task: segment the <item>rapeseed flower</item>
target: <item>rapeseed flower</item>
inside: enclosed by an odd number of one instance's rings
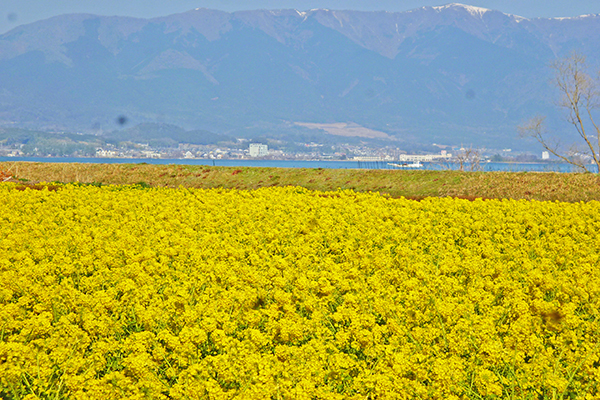
[[[342,399],[595,398],[600,390],[600,202],[574,203],[498,200],[426,199],[420,202],[351,191],[319,192],[293,187],[244,191],[65,185],[56,190],[16,190],[14,184],[1,184],[0,189],[0,353],[0,397],[12,399],[33,398],[96,399]]]

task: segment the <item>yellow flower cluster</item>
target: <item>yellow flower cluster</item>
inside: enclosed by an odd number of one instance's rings
[[[0,195],[0,398],[7,399],[422,399],[564,398],[599,399],[600,385],[600,203],[560,203],[502,200],[473,201],[439,198],[420,201],[387,198],[376,193],[317,192],[295,187],[241,191],[66,185],[56,190],[20,190],[13,184],[1,184]]]

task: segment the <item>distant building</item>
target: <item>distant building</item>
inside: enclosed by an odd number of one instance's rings
[[[161,158],[161,154],[157,152],[149,150],[147,151],[143,151],[139,152],[141,153],[143,158]]]
[[[542,160],[547,160],[551,157],[550,156],[548,151],[544,151],[543,153],[542,151]]]
[[[398,157],[398,161],[409,162],[407,161],[414,162],[430,162],[435,160],[446,159],[450,159],[453,155],[444,150],[442,150],[440,155],[434,154],[421,155],[401,154]]]
[[[97,148],[96,151],[96,157],[107,158],[111,158],[118,157],[118,152],[113,150],[106,150],[101,148]]]
[[[425,155],[416,155],[402,154],[398,156],[398,161],[410,161],[417,162],[415,161],[426,162],[430,162],[434,160],[432,159],[436,158],[438,158],[431,154]]]
[[[249,146],[249,152],[251,157],[260,157],[267,156],[268,154],[268,146],[264,144],[252,143]]]

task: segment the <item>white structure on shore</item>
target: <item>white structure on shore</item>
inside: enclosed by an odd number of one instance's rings
[[[547,151],[543,151],[542,154],[542,160],[548,160],[550,157],[549,152]]]
[[[404,163],[412,162],[414,163],[427,162],[431,162],[437,160],[449,160],[453,155],[444,150],[442,150],[440,154],[427,154],[423,155],[405,154],[400,154],[395,158],[391,156],[387,155],[383,157],[381,156],[357,156],[353,157],[353,161],[357,161],[375,162],[382,161],[396,161]]]
[[[106,150],[101,148],[97,148],[96,151],[96,157],[105,158],[114,158],[119,156],[118,152],[114,150]]]
[[[249,153],[251,157],[260,157],[267,156],[268,154],[268,146],[264,144],[255,143],[251,143],[249,146]]]
[[[402,154],[398,155],[398,161],[407,162],[430,162],[436,160],[441,160],[450,159],[452,156],[452,154],[448,153],[444,150],[439,154],[416,155]]]

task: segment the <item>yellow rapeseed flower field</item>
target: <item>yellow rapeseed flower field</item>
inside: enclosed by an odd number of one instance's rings
[[[51,190],[21,190],[13,184],[1,184],[0,195],[0,399],[274,399],[599,399],[600,385],[600,202],[575,203],[437,198],[415,201],[353,191],[319,192],[296,187],[268,188],[251,191],[65,185]]]

